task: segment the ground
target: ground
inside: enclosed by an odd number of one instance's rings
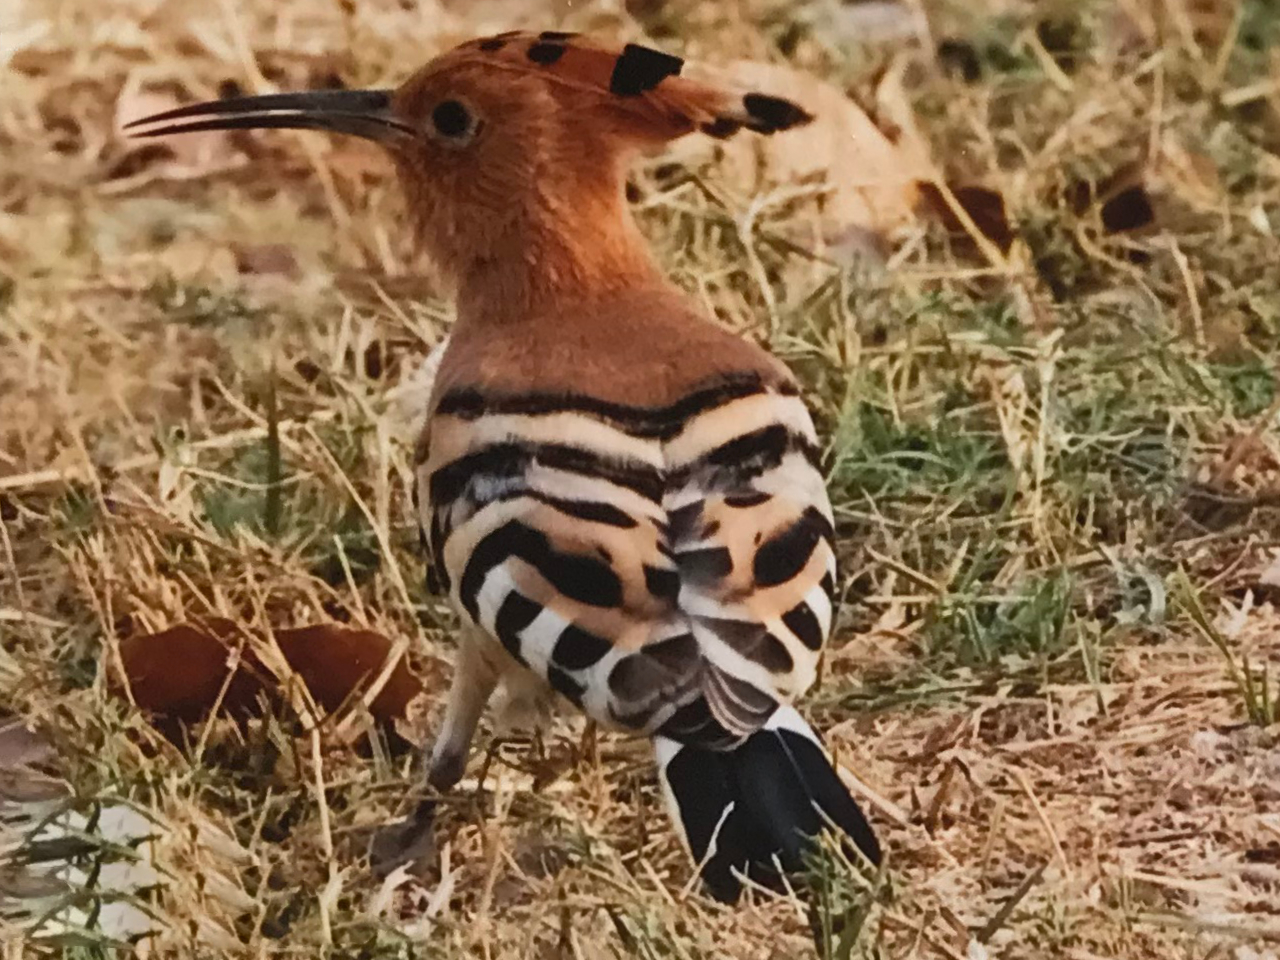
[[[674,279],[727,324],[766,343],[799,372],[825,438],[846,605],[807,711],[828,739],[891,854],[878,877],[828,856],[824,957],[1275,958],[1280,940],[1280,391],[1280,10],[1270,0],[883,4],[699,2],[448,4],[302,0],[24,0],[0,15],[0,512],[0,712],[28,720],[53,747],[81,806],[127,800],[166,823],[151,907],[167,929],[151,956],[791,957],[811,955],[810,924],[797,901],[763,895],[734,909],[705,901],[659,807],[646,747],[560,719],[541,743],[507,742],[442,805],[427,866],[382,880],[367,865],[369,834],[422,796],[420,759],[354,714],[318,725],[298,689],[266,721],[201,726],[176,748],[118,690],[119,643],[192,617],[226,615],[258,639],[265,627],[348,621],[401,641],[426,694],[399,733],[426,739],[454,652],[453,616],[425,587],[407,500],[415,414],[412,374],[449,329],[450,308],[413,252],[389,170],[373,148],[306,135],[258,134],[141,147],[118,134],[118,120],[239,89],[390,85],[444,45],[546,7],[543,26],[594,27],[704,59],[792,62],[870,103],[888,64],[906,62],[902,89],[948,182],[998,193],[1013,233],[988,228],[985,242],[927,216],[895,225],[876,259],[799,243],[815,205],[768,183],[744,187],[714,165],[655,158],[637,169],[632,188],[642,224]],[[117,956],[102,933],[56,939],[5,933],[5,956]]]

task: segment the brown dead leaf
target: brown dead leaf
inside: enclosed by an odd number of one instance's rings
[[[902,89],[902,68],[894,65],[876,91],[878,117],[874,120],[839,88],[790,67],[752,61],[738,61],[716,73],[740,87],[761,90],[793,100],[814,116],[813,122],[769,139],[740,136],[718,143],[702,138],[689,138],[676,146],[676,159],[702,162],[718,148],[722,175],[741,190],[755,192],[764,186],[812,179],[825,183],[829,190],[821,205],[821,233],[825,243],[838,249],[863,242],[869,236],[881,242],[915,219],[922,181],[932,181],[936,176],[930,150],[918,127]]]
[[[233,250],[237,270],[242,274],[265,275],[277,275],[295,280],[301,273],[294,249],[288,245],[280,243],[267,244],[233,244]]]
[[[157,633],[129,637],[120,642],[121,661],[134,702],[157,720],[157,725],[168,735],[177,732],[177,724],[201,722],[210,715],[225,685],[227,691],[220,702],[221,712],[240,719],[257,714],[263,702],[280,703],[285,695],[277,680],[247,644],[236,657],[241,633],[231,620],[212,618],[200,623],[183,623]],[[377,632],[327,624],[275,630],[275,640],[288,665],[302,681],[315,701],[331,713],[354,701],[366,684],[377,676],[391,648],[391,641]],[[369,708],[381,723],[406,719],[410,703],[422,692],[422,683],[401,660]]]
[[[981,233],[997,247],[1002,254],[1008,252],[1012,245],[1015,233],[1007,214],[1003,197],[998,191],[978,185],[948,184],[952,197]],[[920,186],[923,209],[933,215],[956,237],[972,239],[968,230],[936,184],[923,182]]]
[[[809,124],[772,138],[737,138],[721,143],[721,174],[744,190],[755,191],[767,185],[812,180],[825,183],[828,191],[821,205],[821,235],[831,252],[842,259],[871,246],[883,249],[894,234],[923,215],[937,219],[960,238],[969,237],[976,249],[988,241],[1001,256],[1009,252],[1016,234],[1007,212],[1004,197],[998,190],[975,183],[951,182],[933,160],[931,148],[920,128],[903,84],[907,60],[901,57],[891,64],[874,91],[874,117],[837,88],[792,68],[756,62],[737,62],[723,72],[732,83],[795,100],[815,117]],[[679,160],[705,157],[710,147],[693,139],[680,146]],[[972,225],[964,224],[939,185],[943,182]]]
[[[7,769],[22,765],[43,763],[54,755],[54,748],[42,737],[37,734],[20,721],[11,719],[0,722],[0,769]]]
[[[275,632],[276,641],[289,664],[299,675],[316,701],[328,711],[335,711],[378,675],[392,647],[391,641],[381,634],[371,631],[323,624],[292,629],[282,629]],[[387,682],[370,705],[371,713],[381,721],[404,719],[409,702],[422,691],[421,684],[402,659],[396,666]]]
[[[1134,232],[1153,225],[1156,219],[1155,209],[1146,185],[1147,171],[1143,164],[1135,162],[1122,165],[1107,176],[1091,181],[1080,180],[1074,183],[1067,189],[1067,199],[1078,216],[1095,210],[1105,231],[1111,234]]]
[[[143,710],[170,721],[193,723],[205,719],[216,703],[220,691],[227,686],[221,705],[223,712],[239,717],[256,712],[259,694],[265,689],[261,672],[242,663],[228,685],[235,646],[235,624],[223,618],[212,618],[200,624],[179,624],[157,633],[133,636],[120,641],[120,656],[133,700]]]

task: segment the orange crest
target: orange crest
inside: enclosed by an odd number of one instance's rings
[[[721,139],[744,129],[768,135],[812,120],[811,115],[792,102],[755,91],[742,91],[707,76],[691,77],[684,59],[636,44],[626,44],[621,50],[594,42],[582,35],[550,31],[537,34],[516,31],[469,42],[440,58],[428,71],[444,70],[457,65],[470,64],[543,77],[568,103],[592,103],[591,120],[610,122],[619,136],[644,142],[669,140],[698,130]]]

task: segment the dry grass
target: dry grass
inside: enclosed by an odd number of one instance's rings
[[[809,260],[766,239],[815,215],[803,202],[769,206],[748,248],[734,226],[751,199],[734,185],[657,162],[636,176],[645,225],[676,278],[728,322],[762,336],[802,374],[827,436],[849,604],[810,707],[863,791],[892,856],[887,875],[869,886],[848,865],[823,864],[849,931],[828,957],[1259,958],[1280,943],[1280,586],[1280,450],[1274,373],[1280,350],[1280,13],[1269,0],[1030,4],[925,0],[906,37],[862,46],[840,33],[838,4],[633,3],[663,45],[708,57],[788,57],[864,96],[892,52],[928,37],[977,79],[921,68],[908,84],[924,130],[958,175],[1001,190],[1023,234],[1008,256],[990,258],[926,225],[903,232],[889,272]],[[210,97],[228,80],[246,88],[391,83],[443,44],[482,28],[429,2],[299,0],[9,0],[0,22],[0,408],[0,709],[29,719],[54,745],[83,810],[119,797],[163,820],[152,908],[167,925],[153,956],[791,957],[813,949],[796,904],[770,898],[730,911],[704,901],[659,810],[645,747],[559,723],[543,744],[503,745],[483,782],[446,802],[433,866],[419,876],[371,877],[364,854],[371,829],[413,806],[419,765],[382,736],[339,738],[302,703],[241,733],[217,726],[179,752],[107,690],[119,638],[205,613],[234,616],[248,627],[345,619],[403,638],[435,699],[448,669],[452,618],[424,589],[406,504],[412,416],[396,392],[447,329],[449,313],[396,225],[397,197],[377,154],[360,145],[269,133],[176,156],[126,143],[114,132],[115,112],[142,113],[141,92]],[[1071,201],[1073,186],[1138,161],[1157,210],[1156,226],[1119,238]],[[100,932],[5,942],[6,956],[115,956]],[[610,3],[574,9],[569,22],[637,32]],[[280,441],[268,442],[271,395]]]

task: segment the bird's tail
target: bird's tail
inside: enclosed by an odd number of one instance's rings
[[[654,741],[662,787],[672,819],[680,829],[712,896],[729,903],[739,898],[742,876],[774,887],[780,870],[792,874],[804,869],[804,856],[812,841],[825,829],[834,828],[873,865],[879,865],[882,853],[871,826],[840,779],[814,731],[792,707],[779,708],[766,724],[732,751],[719,752],[658,737]]]

